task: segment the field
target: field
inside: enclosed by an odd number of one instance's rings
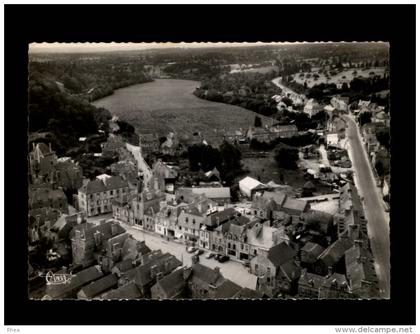
[[[138,133],[156,133],[160,136],[164,136],[173,131],[180,135],[191,135],[196,132],[201,132],[209,142],[217,142],[221,137],[217,130],[236,130],[241,128],[245,130],[254,124],[256,113],[240,107],[226,104],[213,102],[197,98],[193,93],[199,82],[186,80],[166,79],[158,79],[153,82],[131,86],[123,89],[116,90],[114,94],[94,102],[94,106],[106,108],[113,114],[128,122],[135,127]],[[268,118],[258,115],[264,122],[268,122]]]
[[[356,77],[360,76],[364,78],[369,77],[369,73],[373,71],[375,75],[383,76],[385,69],[386,68],[380,67],[378,68],[363,69],[359,68],[352,68],[339,72],[335,75],[330,76],[330,79],[327,79],[325,75],[318,72],[319,77],[317,80],[314,80],[313,75],[318,71],[311,71],[309,79],[305,76],[309,73],[302,73],[305,75],[301,77],[301,73],[297,73],[293,75],[294,81],[299,84],[303,85],[306,80],[308,88],[310,88],[321,83],[335,83],[333,84],[342,83],[348,83]],[[353,71],[358,71],[354,76]]]

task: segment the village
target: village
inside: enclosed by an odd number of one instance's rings
[[[258,123],[232,131],[217,130],[212,137],[196,133],[188,139],[171,131],[162,141],[154,134],[140,134],[138,146],[131,144],[118,134],[117,116],[112,117],[108,137],[91,159],[112,156],[118,157],[106,173],[86,178],[80,165],[70,157],[58,157],[47,142],[33,143],[29,155],[29,235],[30,247],[29,272],[30,292],[33,297],[48,299],[76,298],[80,299],[203,298],[379,298],[380,292],[362,196],[354,179],[354,168],[348,134],[349,121],[356,124],[373,171],[378,191],[382,193],[384,210],[389,211],[389,153],[379,142],[376,134],[389,127],[389,116],[379,104],[363,100],[350,104],[348,99],[337,94],[326,105],[285,88],[280,79],[272,82],[282,88],[282,94],[273,96],[279,110],[305,113],[311,118],[321,112],[326,115],[317,128],[301,132],[294,124]],[[311,144],[298,147],[297,169],[302,187],[270,179],[251,169],[245,170],[245,175],[236,175],[232,184],[228,185],[217,168],[191,171],[183,153],[192,145],[210,145],[214,142],[226,142],[235,147],[245,156],[253,158],[268,153],[252,151],[249,146],[276,141],[291,140],[309,135],[317,139]],[[48,272],[55,276],[68,275],[71,279],[68,284],[45,283],[44,277]],[[285,98],[293,102],[288,106],[283,102]],[[79,138],[81,144],[90,138]],[[75,194],[67,189],[78,189]]]

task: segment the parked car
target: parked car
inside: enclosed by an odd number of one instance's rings
[[[211,252],[208,252],[205,256],[206,259],[209,259],[215,256],[215,254]]]
[[[204,251],[200,249],[197,249],[194,254],[198,256],[204,253]]]
[[[193,252],[197,251],[197,248],[192,246],[191,246],[187,248],[187,252],[189,253],[193,253]]]
[[[218,262],[223,263],[228,261],[229,260],[230,260],[229,256],[225,255],[221,255],[218,259]]]
[[[246,267],[250,267],[250,261],[249,260],[245,260],[243,263],[244,266]]]
[[[199,256],[195,254],[192,256],[192,262],[195,263],[199,262]]]

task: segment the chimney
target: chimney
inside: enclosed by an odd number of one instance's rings
[[[157,271],[158,267],[157,269],[157,265],[152,265],[150,268],[150,274],[151,278],[152,278],[156,277],[158,272]]]
[[[183,279],[186,280],[189,278],[192,272],[192,268],[190,267],[184,267],[183,270]]]
[[[114,222],[112,223],[111,224],[111,235],[113,236],[117,234],[118,228],[117,226],[118,224]]]
[[[331,277],[333,274],[333,270],[332,266],[329,266],[328,268],[328,272],[327,277]]]

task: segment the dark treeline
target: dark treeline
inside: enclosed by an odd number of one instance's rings
[[[205,172],[210,170],[215,167],[220,171],[222,179],[229,185],[231,184],[236,176],[242,172],[241,159],[241,153],[239,149],[233,145],[225,141],[218,148],[214,148],[208,145],[200,144],[193,145],[188,148],[188,157],[191,171],[199,171],[201,170]]]
[[[143,63],[137,59],[120,56],[94,57],[95,56],[71,55],[66,56],[62,55],[56,59],[53,55],[45,61],[30,61],[29,66],[30,79],[47,80],[57,82],[61,90],[87,100],[92,101],[111,94],[116,89],[139,83],[149,82],[152,79],[145,73]]]

